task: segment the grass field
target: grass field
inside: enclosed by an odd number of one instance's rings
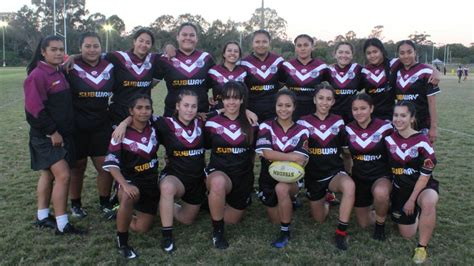
[[[327,222],[322,225],[317,224],[309,217],[308,204],[305,198],[303,208],[295,212],[292,228],[292,239],[290,245],[282,251],[269,247],[280,227],[269,224],[262,204],[255,198],[241,224],[226,227],[226,234],[231,246],[225,252],[212,248],[210,239],[211,225],[208,213],[202,211],[193,226],[175,225],[175,237],[178,250],[171,255],[164,254],[158,247],[161,238],[159,218],[151,231],[143,235],[131,233],[130,242],[141,256],[131,263],[136,265],[153,264],[291,264],[320,265],[324,264],[391,265],[410,264],[412,252],[417,240],[407,241],[399,236],[392,223],[388,222],[388,240],[382,243],[371,239],[372,228],[364,231],[356,225],[353,217],[350,227],[349,251],[343,252],[337,251],[332,243],[336,222],[337,209],[333,209]],[[126,263],[116,252],[114,222],[102,220],[97,210],[97,196],[93,171],[88,169],[83,196],[83,204],[90,214],[86,219],[73,222],[89,229],[89,235],[81,238],[72,236],[60,237],[54,235],[53,231],[42,231],[32,227],[36,211],[36,185],[38,174],[30,169],[28,146],[28,125],[25,121],[22,83],[25,77],[25,68],[0,68],[0,116],[0,237],[1,264],[101,264],[105,265]],[[439,163],[433,175],[441,182],[437,225],[429,248],[430,264],[445,265],[474,265],[474,181],[472,160],[474,153],[474,83],[471,79],[459,85],[453,76],[445,76],[441,83],[442,93],[438,95],[439,139],[435,146]],[[159,85],[153,92],[158,114],[162,112],[164,90]]]

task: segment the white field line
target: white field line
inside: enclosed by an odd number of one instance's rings
[[[438,129],[442,131],[446,131],[452,133],[460,135],[468,136],[469,137],[473,137],[474,139],[474,135],[458,131],[449,129],[442,128],[438,127]]]

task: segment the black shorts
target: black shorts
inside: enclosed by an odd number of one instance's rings
[[[135,186],[139,189],[140,195],[139,199],[134,205],[134,209],[141,212],[152,215],[156,215],[157,213],[160,196],[160,191],[158,185],[158,180],[157,176],[154,181],[147,182],[143,182],[131,181],[127,180],[129,183]]]
[[[391,212],[392,210],[391,216],[393,221],[398,224],[409,225],[415,223],[418,216],[421,211],[420,207],[417,203],[417,198],[415,204],[415,210],[413,214],[408,216],[404,213],[403,208],[406,202],[412,194],[413,188],[411,189],[401,188],[394,184],[391,195]],[[421,195],[421,192],[427,189],[431,189],[435,191],[439,195],[439,183],[436,179],[431,178],[424,189],[420,191]]]
[[[355,198],[354,207],[360,208],[372,206],[373,202],[372,187],[376,180],[380,178],[385,178],[390,181],[389,177],[380,177],[376,179],[370,180],[361,179],[356,177],[353,177],[353,178],[355,185]]]
[[[278,200],[277,195],[275,189],[276,186],[279,182],[275,180],[271,177],[268,175],[264,175],[266,176],[262,178],[262,174],[261,174],[259,182],[259,190],[257,193],[257,195],[261,202],[267,207],[276,207],[278,203]],[[296,182],[296,184],[300,190],[304,185],[304,179],[300,179],[300,180]]]
[[[225,171],[215,168],[205,167],[205,173],[207,177],[213,172],[218,171],[222,171],[228,175],[232,183],[232,189],[226,196],[226,203],[233,208],[239,210],[243,210],[247,208],[251,203],[251,196],[253,189],[254,178],[253,169],[244,172],[238,173],[227,173]]]
[[[200,205],[204,201],[206,197],[205,192],[206,194],[206,188],[204,180],[204,172],[201,179],[189,180],[184,179],[183,176],[174,173],[165,168],[161,171],[160,176],[160,180],[164,179],[166,176],[171,175],[176,176],[184,186],[185,192],[181,199],[183,201],[189,204],[196,205]]]
[[[307,198],[311,201],[316,201],[320,200],[324,198],[328,189],[328,187],[330,183],[335,176],[339,174],[343,174],[348,175],[344,171],[340,171],[335,174],[329,176],[318,180],[318,179],[310,177],[311,176],[305,176],[304,182],[306,190],[306,194]]]
[[[112,131],[112,126],[108,124],[103,127],[94,131],[81,131],[77,130],[74,135],[74,139],[76,150],[76,160],[84,159],[88,157],[94,157],[105,156],[107,152],[111,137]]]
[[[63,159],[68,163],[71,168],[75,162],[75,154],[74,143],[72,137],[68,136],[62,136],[64,145],[61,147],[55,147],[52,145],[51,138],[44,136],[45,137],[33,136],[30,135],[29,144],[30,155],[31,161],[31,169],[36,171],[41,170],[45,170],[49,169],[52,165],[59,161]]]

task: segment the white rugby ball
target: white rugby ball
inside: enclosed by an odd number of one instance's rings
[[[305,172],[303,167],[298,164],[294,162],[284,161],[276,161],[269,165],[269,173],[271,177],[280,182],[288,183],[292,183],[298,181],[304,176]]]

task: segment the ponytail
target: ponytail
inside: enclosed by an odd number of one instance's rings
[[[38,61],[41,61],[45,59],[43,55],[42,56],[42,52],[46,50],[46,49],[49,45],[51,41],[59,41],[63,42],[63,39],[58,36],[50,35],[46,37],[41,39],[40,40],[31,60],[27,67],[27,75],[28,75],[36,68]]]

